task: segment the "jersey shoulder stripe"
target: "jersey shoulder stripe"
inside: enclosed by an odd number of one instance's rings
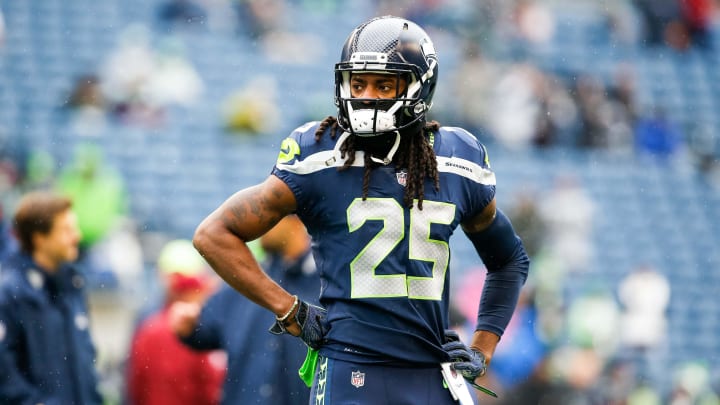
[[[437,157],[438,167],[438,171],[442,173],[449,173],[461,176],[480,184],[487,185],[496,185],[496,180],[495,173],[488,169],[469,160],[455,157],[442,157]]]
[[[462,128],[450,127],[442,127],[438,134],[441,140],[435,151],[438,164],[438,171],[442,173],[448,173],[461,176],[477,183],[485,185],[496,185],[495,175],[489,167],[486,151],[474,136]],[[312,174],[323,170],[340,167],[344,164],[344,160],[340,156],[339,151],[334,150],[337,139],[332,139],[328,136],[324,136],[320,142],[316,142],[314,134],[319,122],[309,122],[293,131],[291,135],[282,142],[276,165],[277,169],[298,175]],[[364,167],[364,155],[363,151],[358,151],[352,166],[357,167]]]

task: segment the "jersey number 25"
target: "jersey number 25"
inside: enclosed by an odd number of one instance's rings
[[[456,208],[454,204],[431,201],[423,201],[423,210],[418,210],[416,201],[410,211],[410,220],[409,235],[405,236],[404,209],[394,198],[369,198],[365,201],[357,197],[347,209],[347,219],[350,233],[355,232],[369,220],[383,220],[383,227],[375,236],[356,256],[350,264],[351,276],[351,298],[370,298],[407,297],[412,299],[441,300],[443,291],[445,276],[451,254],[447,241],[430,239],[431,224],[449,225],[453,220]],[[377,275],[375,270],[397,245],[407,240],[409,259],[432,262],[432,277],[409,276],[405,274]]]

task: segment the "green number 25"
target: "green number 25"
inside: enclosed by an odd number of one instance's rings
[[[429,201],[423,201],[423,210],[418,210],[416,202],[410,212],[410,225],[407,239],[408,245],[409,259],[432,262],[432,277],[409,276],[405,274],[396,274],[382,275],[376,274],[375,270],[397,245],[405,239],[404,208],[393,198],[369,198],[364,201],[357,197],[347,209],[348,226],[351,233],[359,229],[369,220],[383,220],[383,227],[374,237],[357,255],[350,264],[351,278],[351,298],[408,297],[412,299],[438,300],[442,298],[445,276],[450,256],[449,246],[446,241],[430,239],[431,224],[449,224],[453,221],[456,207],[454,204]]]

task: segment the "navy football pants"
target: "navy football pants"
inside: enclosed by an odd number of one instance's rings
[[[452,398],[450,391],[444,386],[440,366],[427,368],[411,368],[391,367],[382,365],[358,363],[328,358],[319,355],[318,362],[310,395],[310,405],[455,405],[459,404]],[[471,387],[471,393],[475,398],[476,392]]]

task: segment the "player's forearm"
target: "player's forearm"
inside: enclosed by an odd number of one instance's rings
[[[198,228],[192,240],[196,248],[220,277],[232,287],[252,301],[276,314],[283,314],[292,306],[294,299],[290,294],[264,273],[244,241],[232,233],[212,217],[208,217]]]
[[[482,330],[478,330],[474,332],[472,340],[470,347],[476,350],[481,352],[485,357],[487,364],[489,364],[494,354],[497,345],[500,339],[498,335],[492,332]]]
[[[501,211],[497,209],[497,214],[491,224],[481,232],[473,233],[466,233],[478,252],[488,270],[479,306],[476,330],[491,332],[498,336],[502,335],[511,318],[517,304],[521,289],[528,275],[529,259],[519,238],[516,234],[509,220]]]

